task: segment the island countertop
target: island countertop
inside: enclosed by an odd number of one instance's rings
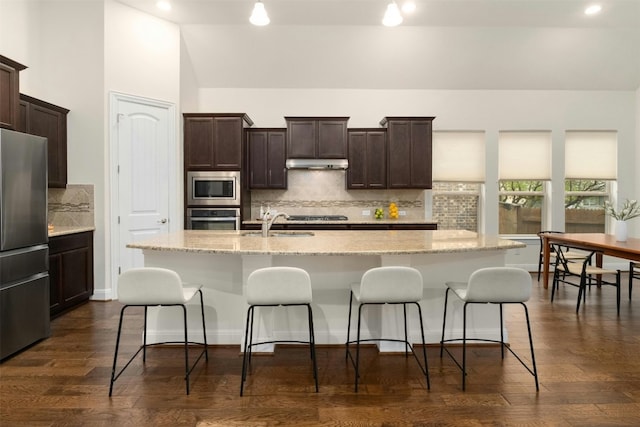
[[[126,247],[145,250],[247,255],[399,255],[485,251],[521,248],[527,246],[520,242],[503,239],[496,235],[484,235],[468,231],[454,230],[429,230],[333,231],[315,230],[311,232],[282,232],[296,235],[263,238],[258,231],[212,231],[184,230],[158,236],[148,240],[130,243]]]

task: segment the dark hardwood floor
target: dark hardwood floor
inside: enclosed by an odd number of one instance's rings
[[[640,425],[640,305],[629,302],[625,284],[620,317],[616,316],[614,289],[593,289],[579,315],[575,313],[576,288],[562,288],[553,304],[549,303],[550,292],[534,282],[533,296],[529,303],[541,390],[536,394],[533,377],[508,352],[502,363],[498,347],[475,346],[470,353],[467,392],[461,390],[460,372],[446,355],[440,360],[438,346],[428,347],[431,388],[428,392],[414,360],[400,355],[377,355],[373,347],[365,350],[359,394],[353,393],[353,370],[345,360],[343,347],[318,347],[319,393],[314,392],[307,348],[279,347],[272,357],[255,357],[243,398],[239,396],[241,360],[238,347],[210,347],[210,362],[195,367],[190,396],[185,395],[183,376],[183,356],[180,348],[150,349],[144,368],[139,357],[116,383],[112,399],[107,396],[120,303],[114,302],[91,302],[53,321],[51,337],[0,364],[0,426],[265,426],[276,425],[299,426],[331,425],[340,426],[478,426],[482,425],[557,426],[603,426]],[[519,308],[507,308],[507,323],[513,348],[529,362],[526,328]],[[135,350],[139,336],[139,322],[130,322],[124,337],[124,350]]]

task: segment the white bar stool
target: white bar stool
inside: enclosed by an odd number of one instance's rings
[[[186,395],[190,393],[189,375],[202,356],[208,361],[208,355],[203,298],[200,284],[189,287],[184,287],[178,274],[172,270],[146,267],[127,270],[118,277],[118,300],[125,305],[121,309],[113,364],[109,392],[111,397],[114,383],[142,350],[144,363],[146,359],[146,347],[164,344],[172,344],[179,343],[184,344]],[[182,308],[184,323],[184,341],[177,341],[147,344],[147,310],[149,306],[177,306]],[[116,375],[116,367],[124,313],[127,307],[144,306],[144,317],[143,344]],[[187,332],[187,314],[186,305],[194,296],[199,292],[200,300],[204,343],[189,342]],[[202,345],[203,349],[192,366],[189,365],[188,344],[195,344]]]
[[[401,342],[405,344],[405,357],[408,357],[408,349],[410,349],[426,379],[427,388],[430,388],[422,312],[419,303],[423,294],[423,281],[420,272],[415,268],[400,266],[384,266],[370,269],[363,274],[361,282],[352,285],[350,296],[346,346],[346,357],[350,358],[355,369],[355,392],[358,392],[360,343],[368,341],[382,341]],[[403,304],[404,322],[404,339],[382,338],[360,339],[361,330],[362,308],[366,305],[383,305],[386,304]],[[423,365],[420,361],[414,350],[413,346],[408,340],[406,308],[407,304],[414,304],[417,308],[419,314],[422,343]],[[350,341],[350,332],[353,300],[359,302],[357,329],[357,337],[355,341]],[[356,354],[355,361],[351,354],[349,344],[356,342]]]
[[[440,358],[445,350],[455,363],[462,371],[462,389],[465,390],[466,382],[466,347],[467,341],[480,341],[501,343],[501,356],[504,360],[504,349],[509,350],[516,358],[535,378],[536,391],[539,391],[538,379],[530,324],[527,306],[523,303],[529,300],[531,294],[532,280],[528,272],[520,268],[502,267],[491,267],[477,270],[471,275],[468,282],[446,282],[447,289],[445,295],[442,336],[440,344]],[[508,346],[504,344],[503,327],[503,304],[520,304],[524,309],[527,325],[532,361],[532,369],[528,367],[522,359]],[[498,304],[500,316],[500,341],[495,340],[476,338],[467,338],[466,332],[467,320],[467,309],[469,304]],[[448,296],[451,290],[458,298],[464,302],[463,315],[463,334],[462,338],[445,339],[445,332]],[[462,365],[458,362],[443,343],[462,340]]]
[[[317,366],[315,348],[315,339],[311,304],[312,298],[311,280],[308,273],[301,268],[289,267],[268,267],[253,271],[248,277],[245,292],[245,297],[249,306],[247,313],[242,371],[241,380],[240,396],[243,396],[244,386],[251,361],[252,347],[264,344],[281,343],[292,343],[309,344],[316,392],[318,392]],[[278,340],[253,342],[253,330],[254,312],[256,307],[272,307],[275,306],[306,306],[308,315],[309,341],[287,340]]]

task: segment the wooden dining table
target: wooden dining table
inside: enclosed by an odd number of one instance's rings
[[[602,266],[603,255],[636,261],[640,261],[640,238],[629,238],[624,242],[617,241],[614,235],[599,233],[546,233],[542,235],[543,243],[543,287],[548,289],[550,265],[550,244],[557,243],[590,251],[596,251],[596,265],[600,267]]]

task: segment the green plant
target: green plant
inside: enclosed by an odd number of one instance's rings
[[[617,220],[624,221],[632,219],[640,216],[640,205],[637,200],[632,200],[626,199],[620,210],[616,210],[612,204],[607,201],[605,204],[605,213]]]

